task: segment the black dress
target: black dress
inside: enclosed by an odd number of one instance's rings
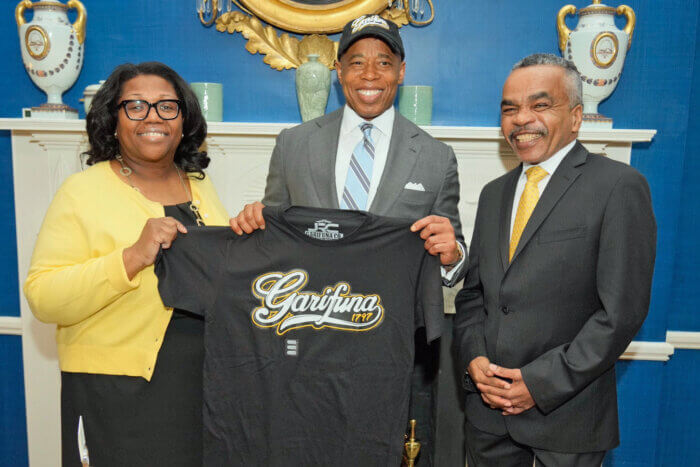
[[[62,426],[62,458],[64,467],[81,466],[77,436],[78,418],[82,415],[91,467],[130,466],[202,467],[202,375],[204,322],[202,318],[176,309],[166,331],[150,383],[141,377],[62,372],[61,408]],[[187,226],[197,224],[188,202],[174,206],[165,206],[165,215],[174,217]]]

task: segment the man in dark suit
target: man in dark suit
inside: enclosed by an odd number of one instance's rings
[[[464,287],[456,297],[455,344],[465,374],[467,453],[469,466],[534,465],[561,466],[600,466],[606,451],[619,445],[615,364],[640,327],[648,311],[656,241],[656,229],[649,189],[644,177],[629,166],[588,152],[576,139],[582,118],[580,77],[573,64],[553,55],[537,54],[518,61],[504,85],[501,106],[502,132],[522,164],[484,187],[480,197]]]
[[[280,133],[271,158],[264,199],[245,206],[239,215],[231,220],[231,227],[239,234],[264,227],[263,205],[293,205],[364,210],[378,215],[416,219],[411,228],[425,240],[425,247],[431,254],[439,256],[443,269],[443,285],[451,286],[464,277],[466,252],[458,213],[459,185],[456,158],[451,147],[436,140],[395,111],[393,105],[398,87],[403,81],[405,69],[403,44],[396,25],[376,15],[367,15],[350,22],[345,27],[339,42],[336,70],[347,104],[341,109]],[[412,409],[412,415],[418,419],[418,432],[424,447],[420,459],[423,466],[432,462],[433,400],[433,381],[437,373],[438,348],[425,348],[425,338],[419,337]],[[453,413],[460,413],[456,395]],[[453,372],[446,370],[443,377],[447,381]],[[442,439],[456,436],[448,433]],[[445,447],[446,454],[455,451]],[[452,328],[449,319],[445,326]]]

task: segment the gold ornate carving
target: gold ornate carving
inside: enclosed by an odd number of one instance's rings
[[[253,54],[258,53],[264,55],[263,62],[277,70],[296,68],[300,63],[297,56],[299,40],[287,34],[277,35],[275,29],[270,26],[265,27],[259,19],[251,17],[239,12],[231,12],[223,15],[216,20],[216,29],[221,32],[226,31],[230,33],[239,32],[247,39],[246,50]]]
[[[313,34],[305,37],[299,42],[298,55],[300,63],[308,62],[308,54],[319,54],[319,59],[318,60],[330,69],[334,69],[336,56],[337,56],[338,43],[333,41],[324,35]]]
[[[387,7],[387,0],[345,0],[327,4],[315,5],[293,0],[240,0],[252,14],[271,24],[287,31],[306,34],[313,33],[332,33],[339,32],[347,22],[365,14],[379,13]]]
[[[408,11],[410,10],[404,9],[393,8],[391,9],[387,9],[382,12],[380,16],[395,23],[400,27],[409,24],[409,18]]]
[[[566,16],[570,14],[573,15],[576,13],[576,7],[570,4],[566,5],[559,10],[557,17],[557,27],[559,39],[559,47],[562,53],[565,54],[566,45],[568,41],[571,31],[566,25],[565,20]]]
[[[251,17],[239,12],[231,12],[223,15],[216,20],[216,29],[221,32],[226,31],[230,33],[239,32],[247,39],[246,50],[253,54],[257,53],[264,55],[263,62],[278,70],[295,68],[308,60],[307,55],[314,53],[319,55],[319,61],[333,70],[338,45],[326,36],[314,34],[304,37],[301,41],[295,37],[285,34],[278,36],[276,30],[270,26],[264,26],[262,22],[255,17]]]
[[[386,8],[391,3],[386,0],[332,0],[328,3],[320,4],[307,3],[303,0],[232,0],[240,9],[249,15],[236,11],[219,15],[217,7],[222,0],[204,0],[204,5],[208,4],[212,14],[205,14],[201,9],[197,11],[201,23],[206,27],[216,22],[216,30],[220,32],[241,33],[248,41],[245,47],[252,54],[258,53],[264,56],[263,61],[276,70],[295,68],[307,61],[308,54],[318,54],[320,62],[330,69],[334,68],[338,44],[319,32],[339,32],[348,21],[365,14],[379,13],[383,18],[393,21],[400,27],[407,24],[422,25],[430,24],[435,16],[432,0],[427,0],[430,10],[429,20],[419,21],[412,18],[409,8],[409,0],[396,0],[402,7]],[[307,34],[301,40],[286,33],[279,35],[272,26],[266,26],[258,17],[271,24],[289,31]]]

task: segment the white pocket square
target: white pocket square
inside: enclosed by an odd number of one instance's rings
[[[425,189],[421,183],[418,183],[410,182],[405,185],[404,189],[412,190],[416,191],[420,191],[424,192],[426,190]]]

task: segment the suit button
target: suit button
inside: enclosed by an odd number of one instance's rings
[[[509,312],[509,310],[507,306],[503,306],[502,305],[501,310],[506,316]]]

